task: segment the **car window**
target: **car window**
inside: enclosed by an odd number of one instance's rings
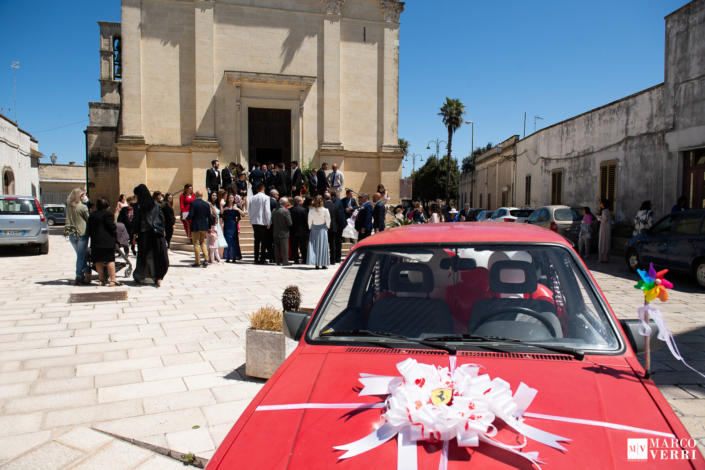
[[[701,224],[702,214],[692,214],[684,213],[678,221],[673,236],[680,236],[697,235]]]
[[[468,244],[443,246],[410,245],[360,248],[353,253],[335,282],[333,290],[326,295],[307,335],[312,341],[393,342],[399,339],[365,335],[346,336],[344,332],[366,330],[420,339],[436,336],[469,334],[513,338],[521,341],[543,343],[590,350],[615,350],[620,346],[607,313],[598,300],[599,293],[594,285],[585,275],[567,248],[537,245],[487,245]],[[469,341],[455,338],[448,341],[460,343],[457,347],[478,347]]]
[[[0,199],[0,215],[37,215],[39,214],[37,206],[34,200],[30,199],[7,198],[3,199]]]
[[[49,208],[45,208],[45,212],[50,213],[62,214],[64,211],[65,210],[61,207],[47,207]]]
[[[548,220],[548,211],[547,209],[544,209],[540,210],[536,220],[537,223],[547,222]]]
[[[657,223],[652,229],[651,234],[655,236],[658,235],[662,236],[669,235],[673,226],[674,222],[678,215],[679,214],[671,214]]]
[[[511,210],[509,212],[511,216],[520,218],[521,217],[527,217],[532,214],[533,210]]]
[[[534,211],[531,215],[528,220],[531,223],[535,223],[538,215],[539,215],[540,211]]]
[[[563,208],[561,209],[556,209],[554,212],[554,221],[582,221],[582,214],[573,209]]]

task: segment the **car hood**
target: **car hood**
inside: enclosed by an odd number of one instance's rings
[[[526,412],[611,423],[668,433],[673,432],[656,404],[632,369],[622,357],[588,356],[584,362],[553,355],[506,355],[488,353],[480,357],[457,356],[457,365],[475,363],[485,369],[480,371],[507,381],[514,392],[522,381],[539,392]],[[397,469],[397,443],[395,438],[378,447],[348,459],[338,460],[344,452],[333,448],[356,441],[370,434],[379,423],[383,410],[320,409],[256,410],[252,407],[235,426],[211,463],[218,469],[237,468],[247,462],[251,468],[288,469],[330,468],[341,469],[377,468]],[[306,346],[276,379],[257,404],[261,406],[309,403],[383,403],[385,396],[358,396],[362,386],[358,380],[360,373],[399,376],[396,365],[409,357],[423,363],[448,367],[448,356],[434,352],[362,348]],[[621,468],[633,462],[627,460],[627,439],[657,437],[652,435],[587,425],[526,417],[526,424],[569,439],[563,452],[529,439],[524,452],[538,451],[545,469],[600,468]],[[468,461],[478,468],[533,468],[527,460],[483,443],[478,447],[459,448],[453,439],[449,446],[449,469],[467,468]],[[442,444],[424,443],[418,446],[418,469],[439,469]],[[518,445],[517,436],[502,428],[497,438],[508,444]],[[651,459],[638,463],[639,468],[663,467],[661,460]],[[668,461],[669,468],[691,468],[687,461]]]

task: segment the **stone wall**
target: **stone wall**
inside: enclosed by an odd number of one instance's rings
[[[0,194],[5,194],[4,176],[6,172],[14,177],[14,189],[11,194],[32,196],[39,194],[39,180],[36,159],[42,156],[38,151],[38,143],[30,134],[19,128],[15,122],[0,114]]]

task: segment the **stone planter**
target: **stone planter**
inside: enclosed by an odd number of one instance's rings
[[[298,343],[284,336],[282,332],[275,332],[262,330],[246,329],[246,374],[253,377],[268,378],[272,376],[277,369],[298,345]]]

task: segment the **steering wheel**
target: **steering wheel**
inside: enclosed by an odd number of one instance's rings
[[[503,308],[489,311],[484,313],[483,317],[479,320],[474,330],[476,330],[481,326],[486,323],[494,316],[496,315],[514,312],[528,315],[540,321],[554,338],[556,338],[556,330],[553,324],[541,314],[527,307],[512,306],[508,306]],[[473,334],[469,330],[468,334]]]

